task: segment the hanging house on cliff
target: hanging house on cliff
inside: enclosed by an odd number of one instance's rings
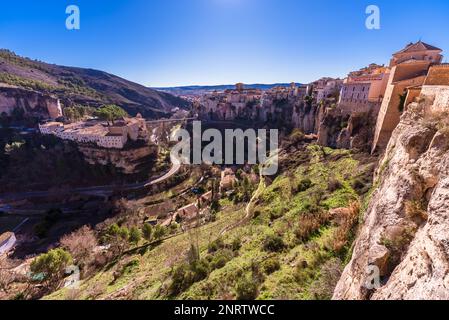
[[[416,43],[412,43],[408,45],[402,50],[394,54],[390,62],[391,71],[385,93],[377,120],[372,150],[373,153],[378,149],[384,149],[387,145],[393,131],[399,123],[401,114],[406,103],[411,100],[411,97],[419,95],[421,86],[425,83],[430,66],[441,64],[443,58],[441,49],[435,47],[420,41]]]

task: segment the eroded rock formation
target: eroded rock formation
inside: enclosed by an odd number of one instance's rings
[[[62,115],[62,111],[58,99],[53,96],[30,90],[14,87],[0,86],[0,114],[4,112],[8,115],[12,114],[15,108],[22,109],[25,115],[46,118],[56,118]]]
[[[376,179],[376,190],[373,194],[366,212],[355,246],[352,259],[345,269],[334,293],[334,299],[449,299],[449,157],[448,122],[444,116],[432,114],[424,114],[422,106],[414,103],[403,116],[390,141],[384,157],[380,163]],[[376,266],[380,272],[380,288],[372,289],[366,284],[372,282],[369,266]]]
[[[338,108],[328,108],[321,117],[318,132],[318,143],[324,146],[328,146],[333,148],[350,149],[356,149],[360,151],[370,151],[370,148],[373,138],[374,129],[376,121],[376,114],[364,112],[359,113],[355,112],[350,113],[344,112]]]
[[[134,174],[140,172],[140,167],[144,165],[157,155],[157,147],[146,146],[138,148],[126,149],[121,150],[119,149],[108,149],[84,146],[80,146],[79,149],[83,154],[85,159],[89,164],[112,165],[124,174]]]

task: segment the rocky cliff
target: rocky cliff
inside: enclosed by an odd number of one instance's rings
[[[53,96],[36,92],[38,91],[26,90],[18,87],[0,86],[0,114],[5,113],[8,115],[12,114],[16,108],[22,109],[25,115],[40,118],[57,118],[59,113],[60,107],[58,100]]]
[[[293,108],[292,120],[294,127],[299,128],[303,132],[307,134],[316,133],[319,131],[320,124],[323,119],[326,107],[314,104],[312,105],[302,102],[296,104]]]
[[[318,143],[324,146],[328,146],[333,148],[350,149],[356,149],[362,151],[370,151],[373,138],[374,129],[376,122],[376,114],[369,112],[351,112],[353,113],[344,112],[337,108],[327,108],[321,117],[319,122],[318,133]]]
[[[449,123],[447,115],[424,112],[424,106],[420,104],[412,104],[403,116],[390,141],[384,157],[380,163],[376,178],[375,190],[364,215],[364,220],[355,244],[352,259],[345,269],[334,293],[334,299],[449,299],[449,139]],[[374,287],[366,284],[375,284],[374,278],[376,266],[380,276],[380,286]]]
[[[96,147],[80,146],[79,149],[83,154],[85,159],[89,164],[94,165],[98,164],[103,165],[111,165],[117,168],[122,174],[133,174],[140,173],[141,169],[157,155],[157,146],[146,146],[138,148],[133,148],[121,150],[117,149],[105,149]]]

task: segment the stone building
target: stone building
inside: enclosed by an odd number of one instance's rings
[[[253,118],[256,113],[255,107],[259,104],[262,95],[262,91],[257,89],[245,89],[243,84],[237,83],[235,89],[226,90],[223,92],[214,91],[213,93],[206,94],[202,96],[199,102],[199,113],[202,118],[210,120],[232,121],[238,118]]]
[[[449,111],[449,64],[444,64],[442,65],[438,65],[432,66],[429,70],[428,75],[421,90],[421,97],[425,99],[428,104],[428,108],[432,111]]]
[[[313,97],[317,103],[319,103],[324,100],[327,99],[331,96],[337,96],[343,84],[343,80],[326,77],[324,77],[310,84],[309,90],[310,90]],[[307,88],[306,91],[307,93]]]
[[[123,149],[128,140],[135,141],[140,140],[149,141],[149,136],[145,120],[139,115],[135,118],[123,118],[118,120],[111,126],[96,121],[80,122],[68,124],[65,125],[59,122],[50,122],[39,125],[40,132],[45,135],[54,135],[62,139],[86,144],[90,143],[95,144],[100,147],[111,149]]]
[[[324,81],[321,81],[320,84],[315,89],[316,100],[318,103],[322,101],[333,97],[338,96],[339,93],[343,84],[343,80],[339,79],[336,79],[328,78]]]
[[[382,102],[390,74],[390,69],[376,64],[372,64],[367,67],[350,73],[344,81],[341,91],[338,105],[340,109],[346,112],[368,112],[372,110],[377,113]]]
[[[38,126],[41,133],[45,135],[55,134],[56,132],[60,132],[64,130],[64,126],[63,123],[59,122],[55,122],[51,121],[53,122],[48,122],[43,124],[39,124]]]
[[[411,99],[406,96],[416,95],[419,89],[425,82],[430,66],[441,63],[442,59],[442,50],[418,40],[417,43],[407,45],[404,49],[394,54],[390,62],[391,71],[389,79],[377,120],[372,150],[373,153],[377,148],[382,149],[386,147],[393,131],[399,123],[401,114],[405,107],[405,103]]]
[[[390,66],[391,68],[402,63],[407,62],[411,60],[426,61],[432,64],[441,64],[443,57],[441,54],[442,50],[438,48],[420,41],[416,43],[409,43],[405,48],[398,52],[394,54],[390,62]]]

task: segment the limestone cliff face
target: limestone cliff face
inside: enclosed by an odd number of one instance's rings
[[[294,127],[299,129],[306,134],[317,133],[321,122],[324,116],[324,106],[312,105],[306,103],[302,102],[295,105],[293,108],[292,122]]]
[[[380,163],[376,179],[377,188],[372,196],[356,241],[352,259],[345,269],[334,293],[334,299],[449,299],[449,145],[447,123],[443,118],[424,114],[421,106],[414,104],[402,117],[399,125],[393,134],[384,157]],[[380,272],[381,288],[373,289],[365,285],[372,280],[369,266],[377,266]]]
[[[57,99],[52,96],[34,91],[13,87],[0,86],[0,113],[4,112],[9,115],[10,115],[16,107],[23,110],[25,115],[47,118],[49,117],[56,118],[61,115],[60,105]]]
[[[93,165],[97,164],[104,165],[113,165],[120,171],[125,174],[132,174],[139,173],[139,167],[144,164],[157,153],[157,147],[151,147],[147,146],[143,147],[124,150],[99,148],[97,147],[80,146],[79,149],[83,154],[86,161]]]
[[[372,113],[369,112],[351,113],[344,112],[336,107],[335,109],[327,109],[321,117],[318,132],[318,143],[324,146],[346,149],[356,149],[362,151],[369,151],[372,142],[375,123],[376,123],[376,116]]]

